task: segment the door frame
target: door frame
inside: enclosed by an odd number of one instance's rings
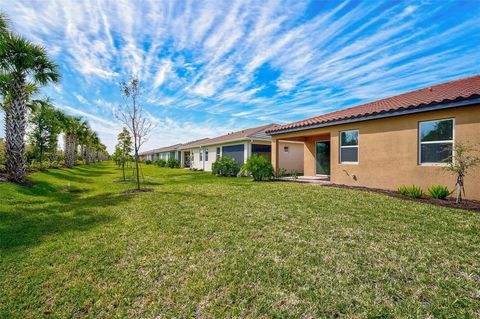
[[[313,143],[315,143],[315,176],[320,177],[330,177],[331,173],[331,164],[330,167],[330,174],[326,175],[327,174],[317,174],[317,143],[322,142],[329,142],[330,144],[330,155],[329,153],[330,161],[330,165],[331,163],[331,141],[330,139],[326,140],[325,139],[323,140],[317,140]]]

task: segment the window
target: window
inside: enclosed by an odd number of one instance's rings
[[[345,131],[340,132],[340,163],[358,163],[359,131],[357,130],[351,130]]]
[[[217,159],[221,157],[221,149],[222,148],[218,147],[216,149],[216,157]]]
[[[238,145],[224,146],[222,149],[222,155],[225,157],[229,157],[235,159],[238,164],[243,164],[244,162],[244,144],[240,144]]]
[[[288,146],[284,146],[284,152],[287,153],[289,152],[289,147]]]
[[[203,161],[203,152],[202,148],[199,152],[199,160],[200,162]]]
[[[209,152],[207,148],[205,151],[204,149],[205,154],[204,152],[205,157],[205,161],[208,161],[208,154]]]
[[[419,123],[419,160],[420,164],[443,164],[451,156],[454,137],[454,119],[445,119],[443,120],[437,120],[422,122]]]

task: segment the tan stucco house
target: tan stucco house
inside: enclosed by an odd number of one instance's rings
[[[213,163],[221,156],[230,157],[234,159],[240,164],[245,163],[252,154],[259,154],[271,158],[271,137],[264,132],[278,125],[276,124],[268,124],[260,126],[241,130],[215,137],[184,144],[179,147],[182,167],[186,167],[208,171],[211,171]],[[282,158],[279,162],[279,168],[283,168],[287,172],[295,172],[299,173],[303,172],[303,142],[293,141],[279,141],[280,150],[283,154]]]
[[[281,143],[288,141],[303,143],[303,171],[305,176],[328,178],[333,183],[389,189],[396,189],[401,185],[419,185],[425,190],[436,183],[454,189],[455,177],[443,169],[444,161],[450,154],[446,148],[458,141],[480,147],[480,75],[478,75],[433,86],[311,118],[271,128],[267,132],[272,138],[272,164],[278,172],[282,158],[282,150]],[[480,199],[480,168],[476,167],[465,179],[466,198]]]

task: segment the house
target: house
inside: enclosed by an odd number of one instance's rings
[[[213,138],[206,139],[195,142],[184,144],[179,148],[181,152],[181,160],[183,167],[187,167],[211,171],[213,163],[221,156],[230,157],[236,160],[238,164],[242,164],[253,154],[259,154],[271,159],[271,137],[264,132],[272,128],[277,124],[270,124],[246,129]],[[289,172],[301,172],[303,169],[303,142],[293,141],[284,142],[280,140],[279,144],[284,155],[279,163],[280,167]]]
[[[180,160],[180,153],[178,149],[182,144],[177,144],[169,146],[168,146],[144,152],[143,152],[139,154],[140,160],[148,160],[155,161],[161,159],[165,160],[165,161],[171,158],[173,158],[177,160]]]
[[[272,138],[272,164],[278,172],[282,158],[281,141],[303,142],[303,170],[305,176],[328,178],[334,183],[396,190],[401,185],[418,185],[425,190],[432,185],[437,184],[447,186],[453,190],[455,185],[455,177],[443,169],[445,159],[451,154],[448,148],[458,141],[479,147],[480,141],[480,75],[478,75],[429,87],[303,120],[271,128],[266,131]],[[480,167],[469,172],[465,180],[466,198],[480,199]]]

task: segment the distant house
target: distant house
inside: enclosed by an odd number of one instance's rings
[[[169,146],[168,146],[140,153],[139,156],[141,160],[148,160],[155,161],[160,159],[167,160],[171,158],[173,158],[177,160],[180,160],[180,154],[178,149],[181,144],[177,144]]]
[[[303,162],[304,175],[312,177],[317,176],[330,179],[334,183],[390,189],[395,189],[402,185],[415,184],[425,189],[434,184],[439,184],[454,188],[455,178],[443,170],[444,162],[451,153],[446,149],[457,141],[476,145],[480,145],[480,75],[478,75],[414,91],[284,125],[269,128],[267,132],[272,138],[272,163],[278,172],[283,157],[282,144],[285,140],[304,143]],[[480,199],[480,168],[473,169],[465,180],[467,193],[466,198]]]
[[[212,164],[221,156],[233,158],[240,164],[245,163],[252,154],[256,154],[264,156],[271,160],[271,137],[264,132],[272,128],[277,124],[269,124],[233,132],[228,134],[183,145],[179,147],[183,166],[198,169],[202,169],[211,172]],[[285,153],[280,164],[287,172],[301,172],[303,169],[303,142],[285,142],[281,141],[280,144]]]

